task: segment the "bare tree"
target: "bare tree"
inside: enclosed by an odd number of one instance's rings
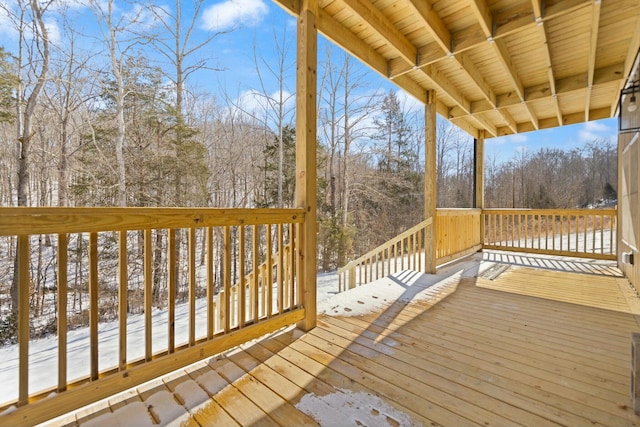
[[[328,153],[326,177],[329,187],[328,195],[329,215],[333,217],[328,223],[334,228],[327,238],[336,241],[337,262],[340,266],[345,263],[352,246],[350,229],[350,203],[354,173],[351,169],[353,144],[370,132],[368,125],[369,115],[373,110],[379,96],[368,92],[366,73],[358,72],[351,57],[343,52],[336,53],[329,45],[325,52],[325,59],[321,76],[321,83],[318,100],[319,105],[319,137],[327,148]]]
[[[127,206],[127,185],[124,149],[126,132],[125,111],[125,100],[128,90],[123,72],[136,47],[149,40],[150,35],[141,35],[134,32],[136,25],[140,24],[146,11],[144,7],[134,8],[134,14],[122,14],[116,17],[116,9],[115,0],[91,0],[91,6],[95,15],[109,56],[110,72],[113,79],[113,97],[116,108],[116,133],[114,142],[117,167],[117,185],[118,189],[117,204],[121,206]],[[105,86],[109,86],[109,82],[104,82]]]
[[[29,206],[29,175],[31,143],[35,135],[33,126],[34,116],[41,92],[46,82],[49,67],[50,55],[50,45],[48,33],[43,17],[51,2],[40,3],[36,0],[31,0],[27,3],[17,2],[15,11],[9,10],[6,6],[2,6],[13,21],[18,31],[19,39],[18,48],[19,52],[17,57],[19,78],[17,91],[16,116],[18,151],[17,206]],[[17,318],[18,308],[18,273],[17,256],[14,263],[14,273],[11,288],[11,311],[13,318]],[[31,32],[31,39],[26,39]]]

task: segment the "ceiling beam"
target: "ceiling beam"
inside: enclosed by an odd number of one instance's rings
[[[409,63],[415,65],[417,60],[417,49],[378,9],[367,0],[342,0],[346,6],[359,16],[367,23],[369,27],[390,44],[398,53],[405,60]]]
[[[430,0],[409,0],[409,4],[418,17],[422,20],[428,30],[441,48],[445,55],[449,55],[453,50],[452,43],[452,38],[450,33],[444,22],[438,14],[433,9]]]
[[[596,57],[601,6],[601,1],[594,1],[593,6],[591,27],[588,64],[587,79],[587,89],[585,97],[585,113],[584,120],[589,121],[590,104],[591,98],[592,88],[594,80]]]
[[[494,20],[489,8],[485,0],[472,0],[471,5],[482,30],[487,41],[493,45],[495,54],[510,78],[515,89],[520,99],[527,111],[532,123],[537,127],[537,118],[533,110],[526,102],[524,88],[512,62],[509,54],[503,40],[495,40],[494,35]],[[495,110],[502,114],[501,110],[497,108],[497,100],[493,91],[487,92],[482,91],[489,102],[489,105]],[[515,131],[516,126],[507,119],[503,113],[503,117]],[[478,85],[478,83],[474,77],[470,75],[473,81]],[[470,70],[476,70],[473,66]]]
[[[568,114],[563,117],[564,125],[576,124],[584,122],[584,112],[578,112],[576,113]],[[592,120],[596,120],[608,118],[610,117],[609,112],[609,107],[604,107],[606,108],[592,109],[589,114]],[[546,129],[553,128],[558,126],[557,120],[554,116],[553,118],[546,118],[539,121],[539,129]],[[527,122],[519,125],[519,133],[533,131],[537,130],[532,124]],[[502,136],[511,134],[509,127],[501,127],[497,129],[499,134],[497,135]]]
[[[429,0],[410,0],[410,3],[413,7],[413,12],[421,19],[422,23],[448,57],[456,61],[461,69],[474,84],[487,100],[495,106],[495,94],[492,89],[472,62],[464,52],[453,56],[451,42],[451,35],[444,22],[440,17],[433,9]],[[416,65],[420,68],[420,59]],[[485,3],[485,8],[488,13],[488,8]]]
[[[471,0],[470,4],[486,38],[492,38],[493,34],[493,20],[491,12],[485,0]]]
[[[546,32],[546,27],[543,20],[545,10],[544,7],[543,0],[532,0],[532,7],[536,23],[538,27],[541,38],[543,41],[542,48],[544,57],[545,65],[547,69],[547,77],[549,82],[550,92],[553,102],[559,126],[563,124],[562,115],[557,95],[554,72],[551,57],[551,53],[549,47],[549,41]]]
[[[316,23],[318,27],[318,31],[334,43],[384,77],[388,77],[388,61],[352,32],[336,21],[322,9],[319,9]],[[399,76],[392,81],[399,87],[422,103],[426,103],[426,90],[407,76]],[[294,16],[298,16],[299,10],[299,0],[273,0],[286,11]],[[466,121],[456,125],[475,138],[478,134],[478,129]],[[449,117],[449,108],[438,99],[436,108],[438,113],[443,117]]]
[[[529,29],[536,24],[535,18],[531,7],[525,4],[501,12],[493,19],[485,0],[472,0],[471,5],[481,28],[476,25],[451,33],[451,42],[452,48],[442,49],[442,40],[437,42],[441,49],[436,51],[429,45],[418,47],[418,51],[424,48],[430,52],[428,61],[423,61],[416,64],[419,68],[449,58],[449,52],[456,54],[478,47],[480,44],[501,39],[511,34]],[[562,0],[546,8],[542,21],[546,21],[561,17],[578,9],[590,6],[594,0]],[[415,67],[397,62],[391,64],[389,78],[412,71]],[[419,3],[419,0],[411,0],[412,4]]]
[[[594,70],[594,80],[593,85],[594,89],[600,86],[604,86],[609,85],[614,82],[618,82],[623,74],[624,64],[620,63]],[[557,97],[577,91],[583,91],[586,87],[587,77],[587,73],[583,73],[560,79],[555,81],[556,91]],[[549,97],[551,92],[550,84],[546,83],[545,84],[524,88],[524,92],[529,102]],[[514,106],[522,103],[518,95],[510,92],[497,95],[497,109],[504,109],[505,107]],[[493,110],[493,106],[488,102],[484,100],[471,102],[471,114],[481,114]],[[450,115],[453,119],[467,113],[463,110],[455,107],[450,110]]]
[[[346,6],[363,19],[373,31],[389,42],[399,55],[403,59],[410,65],[417,67],[418,56],[417,49],[377,8],[366,0],[342,0]],[[429,65],[420,69],[438,93],[440,99],[444,96],[448,97],[467,113],[471,112],[470,107],[471,103],[455,85],[433,65]],[[440,18],[430,6],[424,2],[422,6],[417,6],[416,12],[423,18],[424,24],[429,26],[432,22],[436,29],[429,27],[437,37],[442,37],[439,43],[440,48],[447,43],[448,31]],[[486,123],[473,117],[471,120],[484,128]],[[489,132],[496,132],[495,128],[488,127]],[[387,64],[386,71],[392,66]],[[392,80],[397,81],[398,76]],[[350,30],[344,29],[352,34]]]

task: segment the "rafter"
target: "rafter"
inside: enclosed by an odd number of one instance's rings
[[[542,48],[544,56],[545,65],[547,68],[547,75],[549,83],[551,97],[552,97],[559,126],[563,125],[562,114],[557,95],[554,73],[549,46],[549,42],[546,31],[546,27],[543,20],[544,12],[544,6],[542,0],[532,0],[532,7],[535,19],[539,29],[540,36],[543,41]]]
[[[526,0],[517,2],[488,0],[452,0],[452,4],[431,0],[399,0],[400,4],[389,9],[378,9],[377,0],[326,0],[319,9],[316,22],[319,31],[379,73],[393,81],[422,102],[427,89],[438,92],[437,111],[473,135],[481,131],[488,137],[508,133],[528,131],[609,116],[615,112],[614,92],[627,74],[640,43],[640,11],[632,0],[620,0],[620,7],[597,0]],[[298,14],[300,0],[274,0],[293,14]],[[466,28],[446,24],[461,13],[472,13],[472,19],[465,18]],[[598,50],[598,46],[606,46],[623,42],[627,57],[625,61],[617,48],[610,51]],[[620,20],[619,33],[615,33],[613,17]],[[612,24],[601,28],[601,14]],[[585,37],[571,38],[570,33],[580,31]],[[495,63],[489,68],[479,65],[490,61]],[[489,77],[487,69],[498,74]],[[587,60],[577,61],[582,54]],[[626,19],[636,15],[639,19]],[[417,46],[414,40],[422,40]]]
[[[587,78],[587,90],[585,98],[585,115],[584,119],[586,122],[590,120],[589,114],[591,98],[592,88],[594,80],[596,58],[599,26],[600,20],[601,1],[594,1],[593,6],[590,39]]]
[[[426,28],[431,34],[444,53],[448,56],[452,51],[452,37],[446,25],[441,18],[433,9],[430,0],[409,0],[409,4],[411,5],[414,12],[422,21]]]
[[[352,11],[366,21],[371,29],[387,40],[404,61],[417,67],[418,51],[405,36],[400,33],[393,25],[374,5],[364,3],[368,0],[342,0]],[[446,95],[463,110],[470,114],[470,100],[458,89],[433,65],[429,65],[420,69],[431,83],[441,95]],[[417,11],[424,21],[423,23],[431,29],[438,39],[442,37],[439,43],[440,47],[447,44],[448,32],[444,24],[436,13],[424,2],[421,6],[416,2]],[[485,128],[486,122],[473,118],[471,120],[479,125],[479,127]],[[495,127],[490,126],[489,131],[495,135]],[[480,86],[481,90],[487,89],[488,85]],[[436,28],[430,28],[432,23]],[[491,92],[486,94],[491,98]],[[479,72],[475,77],[479,79]],[[391,67],[390,63],[387,68]]]
[[[520,101],[530,118],[531,122],[536,129],[538,128],[538,120],[530,105],[526,102],[524,86],[510,58],[510,55],[505,45],[504,40],[500,39],[499,40],[495,40],[493,44],[496,51],[496,55],[498,60],[502,65],[506,72],[506,73],[510,80]]]
[[[489,8],[485,0],[471,0],[470,3],[475,15],[478,19],[478,21],[481,27],[485,37],[488,39],[493,36],[493,19]]]
[[[388,66],[388,61],[353,33],[335,20],[322,9],[320,7],[316,22],[319,32],[349,53],[366,64],[374,71],[387,78]],[[393,80],[397,85],[419,101],[424,103],[426,98],[426,90],[406,76],[400,76]],[[292,15],[297,16],[299,9],[299,0],[273,0],[285,10]],[[478,129],[466,122],[457,125],[464,131],[473,136],[477,135]],[[444,117],[448,116],[449,108],[439,100],[437,102],[437,112]]]
[[[393,47],[405,60],[411,64],[415,64],[417,56],[417,49],[380,11],[367,0],[342,0],[346,6],[363,19],[373,31],[374,31],[381,37],[389,42]]]
[[[624,63],[604,67],[594,70],[594,82],[593,87],[607,86],[614,82],[619,81],[621,73],[624,68]],[[587,77],[586,73],[579,74],[556,80],[556,95],[560,96],[577,91],[584,91],[586,83]],[[529,102],[548,97],[551,90],[548,83],[525,88],[523,88]],[[517,105],[523,103],[516,94],[509,92],[497,95],[497,104],[502,108]],[[491,104],[484,100],[471,102],[471,114],[482,114],[492,110],[493,108]],[[467,114],[464,110],[457,108],[452,108],[450,112],[451,117],[455,118]],[[566,118],[562,121],[567,124]]]

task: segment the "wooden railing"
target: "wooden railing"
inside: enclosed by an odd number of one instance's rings
[[[17,332],[19,362],[15,372],[18,382],[17,396],[0,407],[0,425],[32,425],[70,411],[280,328],[301,321],[306,316],[302,304],[303,286],[296,276],[299,259],[296,243],[302,230],[304,209],[84,208],[0,208],[0,236],[16,247],[14,264],[19,282]],[[55,279],[46,285],[54,292],[58,358],[50,368],[53,384],[46,389],[29,390],[30,354],[30,334],[34,327],[31,295],[36,278],[29,275],[43,251],[31,251],[44,234],[54,249]],[[84,305],[77,316],[88,315],[89,338],[87,372],[78,378],[69,378],[75,370],[70,368],[67,335],[70,330],[70,315],[77,315],[70,307],[70,285],[73,280],[83,289],[77,302]],[[102,314],[115,299],[117,342],[113,363],[103,366],[99,328]],[[136,357],[129,326],[134,316],[131,312],[135,293],[140,293],[143,332],[139,341],[140,355]],[[103,297],[105,289],[113,289],[114,295],[107,302]],[[188,313],[178,326],[177,310]]]
[[[484,227],[483,248],[545,254],[615,260],[616,256],[616,209],[535,210],[527,209],[489,209],[482,212],[482,222]]]
[[[428,219],[415,226],[346,265],[338,270],[339,286],[339,292],[359,286],[405,269],[412,269],[418,271],[426,271],[425,242],[425,231],[432,226],[432,220]],[[441,265],[452,260],[476,251],[481,248],[480,235],[480,209],[438,209],[436,217],[436,264]]]
[[[481,209],[437,209],[436,242],[436,264],[441,265],[461,257],[477,251],[481,249]]]

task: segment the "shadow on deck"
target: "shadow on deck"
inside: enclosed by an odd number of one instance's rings
[[[255,341],[54,421],[58,425],[144,425],[175,423],[189,425],[392,425],[537,425],[640,425],[640,420],[629,406],[630,333],[640,330],[634,314],[638,314],[638,298],[612,263],[550,260],[542,256],[508,255],[490,251],[444,267],[438,273],[449,278],[448,285],[436,290],[434,282],[425,287],[436,291],[428,298],[415,298],[418,292],[407,285],[403,297],[380,310],[355,316],[320,315],[318,327],[306,334],[291,328]]]

